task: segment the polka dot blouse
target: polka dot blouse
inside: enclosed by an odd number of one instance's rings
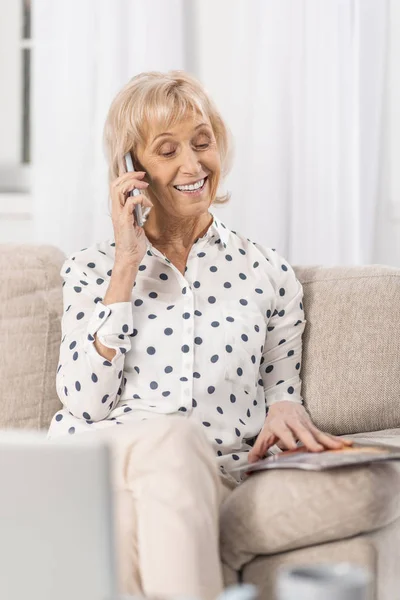
[[[290,265],[273,249],[265,248],[227,228],[215,215],[213,221],[204,236],[197,239],[191,249],[184,275],[147,240],[147,249],[133,287],[131,301],[104,305],[102,301],[108,288],[115,257],[115,241],[111,239],[83,249],[66,259],[60,273],[63,278],[63,297],[62,338],[56,378],[57,393],[64,407],[53,416],[47,437],[78,433],[172,414],[199,421],[214,450],[220,470],[225,474],[231,468],[246,463],[248,453],[264,423],[268,405],[285,400],[302,402],[300,373],[303,329],[306,323],[302,304],[303,290]],[[102,344],[117,351],[112,360],[107,360],[98,353],[93,343],[95,333]]]

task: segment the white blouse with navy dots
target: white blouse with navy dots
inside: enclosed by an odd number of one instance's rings
[[[57,393],[64,407],[55,414],[49,427],[48,438],[64,434],[71,434],[168,415],[176,415],[197,420],[201,425],[215,452],[217,462],[222,473],[247,462],[248,453],[266,418],[266,407],[283,399],[302,403],[300,374],[303,331],[306,323],[302,303],[303,289],[292,268],[274,249],[266,248],[230,230],[215,216],[205,235],[195,241],[190,251],[184,277],[168,258],[147,241],[147,252],[142,260],[132,292],[132,301],[104,305],[102,301],[109,284],[115,257],[115,241],[110,239],[79,251],[65,260],[60,272],[63,278],[63,297],[62,338],[56,378]],[[109,362],[97,352],[93,344],[95,332],[102,344],[118,352]]]

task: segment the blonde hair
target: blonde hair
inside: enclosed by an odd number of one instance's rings
[[[144,147],[149,124],[155,121],[168,127],[172,127],[185,118],[199,114],[209,120],[215,137],[221,160],[221,177],[224,178],[230,170],[232,162],[232,138],[230,133],[214,103],[198,80],[184,71],[173,70],[166,73],[153,71],[141,73],[133,77],[118,93],[111,104],[104,127],[103,140],[105,152],[109,167],[108,174],[110,184],[116,178],[125,172],[124,155],[131,150],[134,158],[139,144]],[[224,204],[230,200],[230,192],[214,198],[212,204]]]

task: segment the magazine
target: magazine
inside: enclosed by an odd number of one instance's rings
[[[400,447],[392,446],[384,444],[354,442],[352,446],[348,446],[335,450],[326,450],[319,452],[314,452],[308,451],[302,446],[294,450],[289,450],[270,455],[265,458],[253,463],[249,463],[241,466],[230,469],[229,472],[234,472],[239,471],[250,475],[255,472],[263,470],[274,469],[301,469],[305,470],[318,471],[347,466],[351,466],[370,463],[378,461],[396,460],[400,460]]]

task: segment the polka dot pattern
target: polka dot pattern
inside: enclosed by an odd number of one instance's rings
[[[247,453],[263,426],[268,405],[283,400],[301,402],[301,339],[305,325],[302,287],[289,264],[273,249],[264,247],[229,229],[216,217],[204,235],[196,240],[190,249],[184,276],[163,253],[149,244],[133,286],[131,301],[103,304],[115,260],[115,244],[111,239],[79,251],[65,261],[62,267],[64,306],[59,364],[56,375],[57,392],[64,407],[54,415],[48,437],[76,433],[159,416],[163,413],[194,419],[205,433],[215,452],[217,462],[222,472],[247,461]],[[116,352],[111,360],[101,356],[95,347],[95,339]]]

